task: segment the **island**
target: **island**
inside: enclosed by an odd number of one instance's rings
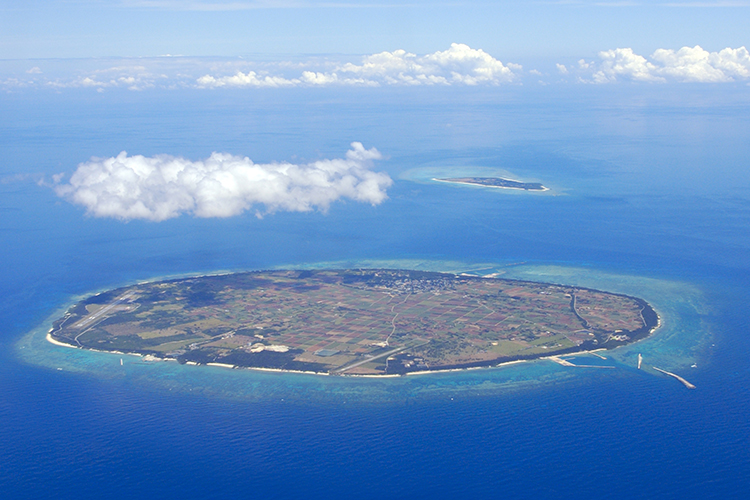
[[[473,185],[496,188],[515,189],[529,191],[546,191],[549,189],[538,182],[524,182],[498,177],[464,177],[460,178],[433,178],[434,181]]]
[[[332,269],[324,270],[276,270],[214,275],[141,283],[93,295],[71,307],[63,317],[54,322],[47,339],[77,348],[141,355],[150,360],[173,360],[183,363],[321,373],[332,375],[393,375],[499,365],[505,363],[603,349],[609,349],[646,338],[660,323],[654,308],[640,298],[580,287],[460,274],[400,269]]]

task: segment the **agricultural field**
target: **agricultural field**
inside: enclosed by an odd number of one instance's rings
[[[54,324],[50,335],[56,340],[77,347],[107,351],[137,353],[187,363],[217,363],[234,366],[306,371],[345,375],[364,374],[377,375],[495,365],[503,362],[614,347],[646,337],[658,323],[655,311],[641,299],[594,290],[560,285],[411,270],[364,269],[360,270],[267,271],[198,277],[140,284],[103,293],[79,302]]]

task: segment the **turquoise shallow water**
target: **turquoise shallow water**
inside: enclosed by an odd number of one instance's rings
[[[343,92],[175,93],[22,95],[0,101],[0,241],[0,497],[5,498],[339,498],[444,498],[505,496],[511,498],[741,498],[750,488],[749,356],[750,224],[749,128],[744,93],[723,92],[708,99],[692,87],[675,96],[662,87],[589,87],[568,90],[480,89],[459,95],[438,89],[421,92]],[[664,326],[647,341],[606,354],[616,369],[570,369],[544,361],[502,368],[379,380],[252,372],[141,361],[122,356],[55,347],[43,339],[50,322],[81,295],[155,277],[238,270],[335,263],[503,272],[506,277],[577,284],[640,296],[656,306]],[[378,165],[395,179],[387,201],[376,207],[351,202],[333,204],[328,213],[279,213],[258,220],[251,214],[225,219],[178,218],[155,224],[90,218],[36,182],[95,156],[169,153],[199,160],[215,150],[250,156],[255,162],[341,156],[353,139],[378,148],[387,156]],[[502,190],[465,189],[401,178],[401,172],[437,166],[502,170],[555,187],[561,196],[509,194]],[[634,369],[638,351],[646,363],[679,372],[698,387],[690,391],[671,378]]]
[[[702,319],[703,297],[698,288],[684,283],[601,272],[591,269],[556,266],[491,264],[483,263],[471,265],[457,262],[422,261],[367,261],[328,262],[302,265],[296,268],[401,268],[473,273],[484,275],[496,273],[508,278],[585,286],[645,298],[657,309],[663,324],[649,339],[600,354],[608,359],[606,363],[591,355],[576,356],[578,364],[602,364],[615,367],[616,372],[591,374],[592,369],[563,367],[547,359],[493,368],[466,370],[401,377],[344,377],[229,369],[221,367],[182,365],[172,362],[149,362],[138,356],[89,351],[53,345],[44,338],[50,323],[63,314],[65,308],[58,309],[47,321],[24,337],[17,345],[18,353],[26,362],[61,371],[68,371],[97,377],[123,379],[167,391],[176,390],[253,400],[346,401],[353,403],[364,401],[382,403],[473,395],[487,396],[530,389],[539,385],[583,378],[641,376],[647,370],[651,376],[660,376],[648,368],[653,365],[670,370],[677,369],[689,376],[689,367],[695,364],[711,338],[710,328]],[[643,372],[634,372],[639,352],[646,361]]]

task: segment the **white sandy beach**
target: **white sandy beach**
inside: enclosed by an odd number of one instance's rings
[[[55,345],[71,348],[77,349],[80,347],[78,347],[58,341],[53,338],[50,333],[47,333],[46,338],[47,341]]]
[[[531,192],[540,192],[549,191],[549,188],[542,186],[542,189],[536,190],[538,189],[531,190],[522,188],[507,186],[501,186],[487,185],[475,183],[468,182],[454,181],[436,178],[432,178],[433,181],[449,183],[454,184],[460,184],[481,187],[493,188],[504,189],[517,190]],[[520,181],[506,178],[500,178],[503,180],[522,183],[524,181]]]

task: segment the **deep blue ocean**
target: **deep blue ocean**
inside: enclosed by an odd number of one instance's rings
[[[750,99],[747,86],[717,85],[552,86],[548,88],[408,89],[91,92],[20,91],[0,98],[0,499],[197,498],[321,499],[458,498],[744,498],[750,490]],[[429,269],[499,271],[510,277],[580,284],[642,296],[656,307],[665,323],[652,339],[607,355],[615,370],[571,369],[543,361],[498,369],[381,380],[264,373],[141,361],[53,346],[43,340],[52,320],[83,295],[140,280],[219,271],[293,267],[389,264]],[[259,219],[251,213],[224,219],[200,219],[188,215],[158,223],[93,218],[53,193],[51,177],[95,156],[171,154],[197,160],[219,151],[250,157],[256,162],[303,161],[343,156],[353,140],[378,149],[386,156],[375,165],[394,179],[387,202],[375,207],[350,201],[333,204],[327,213],[278,213]],[[552,190],[544,195],[431,183],[434,172],[498,172],[543,182]],[[651,364],[679,373],[698,387],[690,391],[673,379],[633,367],[638,352]]]

